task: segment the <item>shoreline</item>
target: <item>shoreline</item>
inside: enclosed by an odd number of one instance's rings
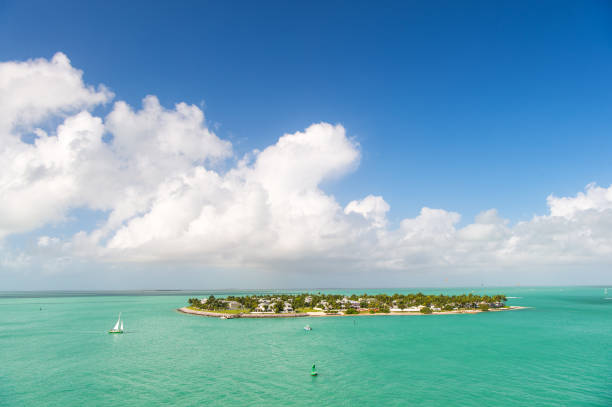
[[[431,314],[424,314],[420,312],[400,312],[378,313],[340,314],[328,314],[324,312],[288,313],[273,314],[267,313],[268,314],[260,313],[261,314],[245,313],[232,314],[207,311],[200,311],[191,309],[184,307],[176,309],[176,311],[187,314],[209,317],[226,317],[227,319],[240,318],[288,318],[311,317],[340,317],[363,316],[408,316],[431,315],[471,314],[491,312],[496,312],[511,311],[530,308],[522,306],[509,306],[511,307],[500,309],[490,309],[487,311],[477,309],[471,310],[460,310],[432,312]]]

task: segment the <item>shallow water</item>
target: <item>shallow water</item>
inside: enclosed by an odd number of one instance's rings
[[[303,405],[366,406],[382,405],[473,406],[612,406],[612,300],[605,300],[603,287],[504,288],[474,289],[475,293],[504,294],[513,297],[508,304],[534,307],[526,310],[469,315],[369,316],[333,318],[251,319],[224,320],[187,315],[174,311],[196,293],[148,292],[110,293],[0,293],[0,406],[90,406]],[[121,310],[127,331],[123,336],[106,334]],[[414,292],[418,290],[324,290],[328,292]],[[458,294],[472,289],[422,290],[424,292]],[[312,362],[317,363],[318,377],[309,376]],[[308,323],[314,329],[308,333],[301,328]],[[231,294],[206,291],[198,295]]]

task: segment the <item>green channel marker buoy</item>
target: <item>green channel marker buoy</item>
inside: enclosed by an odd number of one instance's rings
[[[315,369],[315,364],[313,364],[311,374],[311,376],[317,376],[318,374]]]

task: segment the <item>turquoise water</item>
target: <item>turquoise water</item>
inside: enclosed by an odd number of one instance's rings
[[[515,297],[509,304],[534,307],[526,310],[472,315],[394,316],[369,316],[336,318],[254,319],[223,320],[180,314],[174,310],[195,293],[128,293],[124,295],[64,293],[0,293],[0,406],[185,406],[222,405],[267,406],[271,405],[398,406],[612,406],[612,300],[604,300],[604,288],[594,287],[478,289],[473,292],[502,293]],[[106,334],[121,310],[128,331],[123,335]],[[421,290],[434,293],[459,293],[471,290]],[[317,362],[318,378],[308,375],[313,362]],[[370,292],[412,292],[416,290],[366,290]],[[313,326],[311,333],[302,329],[305,324]]]

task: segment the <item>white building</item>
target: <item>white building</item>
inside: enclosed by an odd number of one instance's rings
[[[266,303],[262,303],[260,302],[257,307],[256,306],[255,312],[271,312],[268,304]]]

